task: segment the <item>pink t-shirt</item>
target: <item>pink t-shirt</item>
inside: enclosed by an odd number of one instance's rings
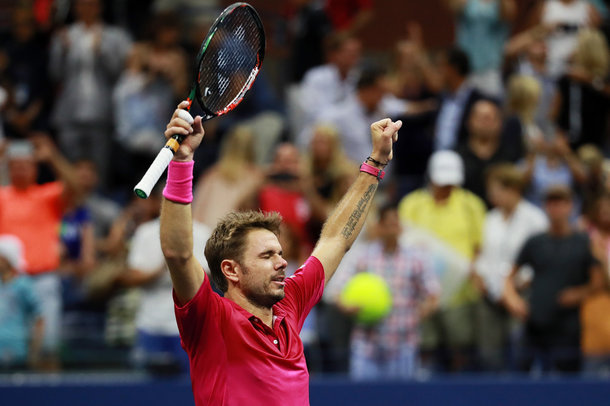
[[[324,286],[324,270],[319,260],[312,255],[293,276],[285,280],[285,298],[273,306],[274,321],[272,330],[257,318],[232,301],[221,297],[212,291],[208,276],[204,281],[196,296],[183,306],[178,306],[176,298],[175,312],[183,347],[189,355],[194,398],[196,406],[213,405],[246,405],[251,404],[293,406],[309,405],[309,377],[299,333],[308,313],[321,298]]]

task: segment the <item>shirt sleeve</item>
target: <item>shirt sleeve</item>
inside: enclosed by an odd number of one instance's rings
[[[285,292],[285,298],[280,302],[282,307],[293,316],[297,323],[297,329],[300,331],[307,316],[313,307],[321,299],[324,288],[325,275],[323,267],[320,261],[314,256],[310,256],[302,267],[297,270],[292,276],[286,279]]]
[[[53,182],[49,182],[38,186],[37,192],[47,203],[50,207],[54,207],[56,211],[58,216],[61,216],[65,207],[62,197],[63,192],[65,187],[63,183],[58,181]]]
[[[188,354],[195,355],[198,350],[206,347],[205,338],[207,334],[222,334],[219,330],[220,321],[222,317],[227,317],[226,308],[222,302],[222,299],[211,289],[210,278],[206,275],[202,284],[195,296],[187,303],[181,305],[173,291],[174,309],[177,323],[180,334],[182,344]]]

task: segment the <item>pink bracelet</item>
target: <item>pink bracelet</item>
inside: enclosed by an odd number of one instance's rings
[[[168,168],[167,180],[166,185],[163,191],[163,196],[167,199],[174,202],[185,204],[191,203],[193,199],[192,188],[193,173],[194,161],[183,162],[171,161]]]
[[[360,167],[360,171],[363,172],[367,173],[374,176],[379,180],[382,180],[386,172],[371,165],[369,165],[365,160]]]

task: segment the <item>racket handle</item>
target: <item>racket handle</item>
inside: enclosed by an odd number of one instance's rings
[[[134,191],[137,196],[144,199],[148,198],[152,190],[165,170],[168,166],[174,155],[173,151],[168,147],[163,147],[139,183],[135,186]]]

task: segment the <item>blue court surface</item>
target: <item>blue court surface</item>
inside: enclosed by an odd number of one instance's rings
[[[365,382],[355,383],[341,377],[325,377],[312,377],[310,400],[312,406],[368,405],[461,406],[557,406],[572,405],[585,406],[610,405],[610,380],[577,378],[554,378],[534,379],[527,377],[500,377],[478,376],[437,378],[416,382]],[[22,374],[0,375],[0,406],[31,406],[49,405],[68,406],[152,406],[157,405],[192,406],[193,402],[190,381],[186,378],[159,379],[137,374],[90,373],[76,374],[72,373],[57,375],[28,375]]]

